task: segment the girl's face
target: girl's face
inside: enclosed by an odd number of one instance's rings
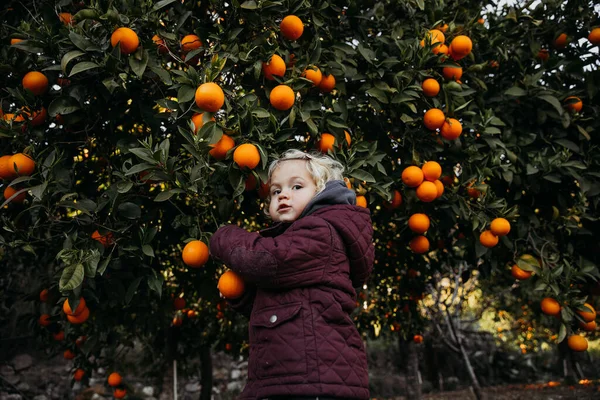
[[[269,214],[274,221],[279,222],[293,222],[300,216],[307,205],[317,192],[317,187],[312,177],[306,168],[306,160],[287,160],[280,163],[278,167],[272,173],[270,184],[270,199]]]

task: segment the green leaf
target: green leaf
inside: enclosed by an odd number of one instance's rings
[[[256,2],[251,0],[247,0],[249,1],[244,1],[240,6],[241,8],[250,10],[254,10],[258,7]]]
[[[571,141],[566,139],[558,139],[554,141],[562,146],[574,151],[574,152],[579,153],[580,151],[580,149],[578,145]]]
[[[43,195],[46,190],[48,184],[47,180],[41,184],[33,187],[30,190],[33,196],[38,200],[42,200]]]
[[[131,202],[124,202],[119,205],[118,208],[119,213],[124,217],[128,219],[136,219],[140,218],[141,214],[141,210],[139,206]]]
[[[129,192],[129,191],[133,186],[133,182],[129,181],[121,181],[117,183],[117,192],[123,194]]]
[[[272,115],[265,109],[261,108],[257,108],[252,110],[252,115],[258,118],[268,118]]]
[[[51,117],[54,117],[59,114],[62,115],[67,115],[79,110],[80,108],[78,101],[74,98],[70,96],[62,96],[53,100],[50,104],[48,108],[48,112]]]
[[[66,75],[66,68],[69,62],[74,59],[82,55],[87,54],[84,52],[79,50],[75,50],[67,53],[62,57],[61,62],[61,69]]]
[[[100,252],[96,249],[92,249],[89,253],[90,253],[86,259],[85,266],[84,264],[85,270],[85,276],[89,278],[94,278],[96,274],[99,261],[100,261],[101,256]]]
[[[163,276],[159,274],[153,269],[152,270],[152,274],[147,277],[148,281],[147,283],[150,289],[151,290],[157,293],[160,298],[162,294],[162,287],[164,280]]]
[[[507,95],[518,97],[527,95],[527,91],[519,87],[515,86],[513,86],[505,91],[504,94]]]
[[[142,252],[146,255],[150,257],[155,257],[154,252],[152,246],[146,244],[142,246]]]
[[[106,259],[101,262],[97,270],[97,273],[101,275],[103,275],[105,271],[111,260],[111,255],[109,255]]]
[[[369,173],[363,170],[359,169],[352,170],[354,171],[349,172],[349,175],[359,180],[367,182],[372,183],[376,182],[376,179]]]
[[[162,202],[170,199],[176,192],[172,190],[170,190],[168,191],[162,192],[157,195],[154,200],[156,202]]]
[[[129,64],[132,70],[140,79],[143,75],[147,66],[149,58],[148,50],[143,50],[141,53],[141,58],[138,59],[137,54],[129,58]]]
[[[85,61],[77,64],[72,68],[69,77],[71,77],[77,74],[91,69],[97,68],[100,66],[99,65],[93,62]]]
[[[566,325],[563,323],[562,322],[559,329],[558,340],[559,344],[561,342],[565,339],[567,332]]]
[[[196,89],[194,87],[187,85],[182,85],[179,89],[177,94],[177,98],[180,103],[183,103],[191,101],[195,97],[195,93]]]
[[[553,106],[555,108],[559,115],[561,115],[564,111],[560,103],[556,97],[549,95],[539,95],[538,98],[547,102]]]
[[[76,47],[85,52],[90,51],[96,51],[101,52],[102,50],[92,42],[83,36],[76,33],[75,31],[71,30],[69,33],[69,38]]]
[[[152,7],[152,11],[156,11],[167,6],[177,1],[178,0],[162,0],[158,2]]]
[[[368,94],[374,97],[379,101],[382,103],[386,104],[390,103],[384,91],[378,88],[372,87],[365,92]]]
[[[59,291],[64,292],[71,291],[78,287],[83,283],[84,277],[84,266],[80,263],[67,266],[63,271],[59,283]]]
[[[127,290],[125,298],[125,304],[129,304],[133,298],[138,288],[141,281],[142,281],[143,277],[136,277],[130,284]]]

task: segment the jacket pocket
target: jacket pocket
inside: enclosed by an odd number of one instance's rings
[[[255,311],[252,315],[250,322],[251,328],[251,346],[255,347],[252,353],[252,358],[249,362],[249,366],[256,374],[257,378],[264,378],[291,375],[304,375],[307,371],[306,348],[305,340],[304,323],[302,315],[302,302],[297,302],[270,307]]]

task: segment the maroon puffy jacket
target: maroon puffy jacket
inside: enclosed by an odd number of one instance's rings
[[[220,228],[212,237],[210,243],[211,254],[243,277],[247,284],[246,294],[231,303],[236,309],[247,314],[251,310],[249,325],[250,351],[248,369],[248,382],[240,398],[247,399],[258,399],[274,396],[321,396],[354,399],[369,399],[369,390],[366,354],[361,337],[349,315],[356,306],[356,293],[353,287],[363,286],[371,271],[374,257],[370,211],[351,204],[314,207],[313,212],[289,224],[280,224],[259,233],[251,233],[233,225]]]

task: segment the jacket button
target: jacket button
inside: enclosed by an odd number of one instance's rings
[[[270,318],[270,322],[273,323],[275,323],[277,321],[277,317],[276,315],[272,315]]]

